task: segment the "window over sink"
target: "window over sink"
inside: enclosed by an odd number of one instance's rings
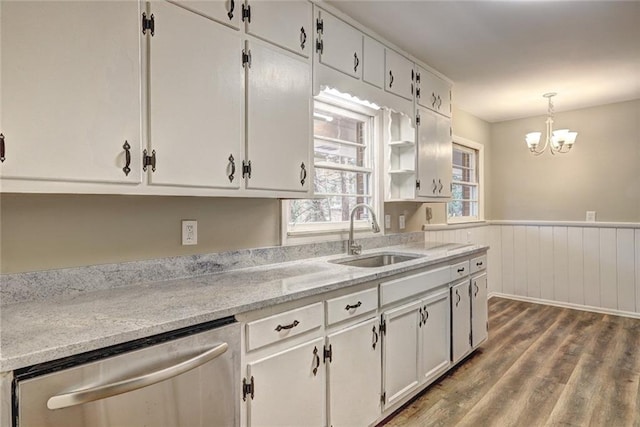
[[[283,213],[287,236],[339,233],[348,230],[351,209],[358,203],[366,203],[376,208],[376,191],[375,144],[377,128],[378,107],[372,104],[353,101],[351,97],[332,91],[328,93],[323,91],[314,101],[314,193],[318,198],[299,200],[291,200],[283,204]],[[370,214],[366,209],[355,211],[355,229],[370,229]]]

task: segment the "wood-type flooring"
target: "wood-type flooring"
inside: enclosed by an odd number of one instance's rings
[[[524,427],[547,426],[596,426],[609,427],[640,426],[640,320],[616,316],[522,302],[496,297],[489,299],[489,340],[463,362],[432,385],[415,400],[386,420],[386,427],[464,426],[520,426]]]

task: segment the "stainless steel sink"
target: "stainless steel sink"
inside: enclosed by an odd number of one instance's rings
[[[379,253],[375,254],[365,255],[340,259],[329,261],[336,264],[367,268],[372,268],[385,266],[404,262],[423,257],[423,255],[392,253]]]

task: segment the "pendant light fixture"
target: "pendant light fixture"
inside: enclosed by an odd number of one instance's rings
[[[548,113],[546,123],[545,141],[543,147],[538,149],[542,133],[536,132],[526,133],[525,140],[530,151],[535,155],[541,155],[549,147],[552,155],[559,153],[563,154],[569,152],[575,142],[577,136],[577,132],[573,132],[568,129],[553,130],[554,116],[554,107],[552,98],[558,94],[554,92],[545,94],[542,96],[548,99]]]

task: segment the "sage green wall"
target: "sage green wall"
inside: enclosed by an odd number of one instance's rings
[[[545,131],[545,116],[495,123],[491,127],[490,193],[488,218],[495,220],[521,220],[584,221],[587,210],[597,211],[597,221],[628,222],[640,222],[640,100],[636,100],[555,114],[554,129],[569,128],[579,133],[574,147],[569,154],[552,156],[548,153],[534,157],[525,146],[524,135],[532,131]]]
[[[208,253],[247,248],[279,245],[280,204],[278,200],[262,199],[132,196],[16,194],[1,194],[0,199],[0,272],[5,273],[20,272],[157,258],[171,256]],[[198,246],[181,246],[181,219],[196,219],[198,223]]]

